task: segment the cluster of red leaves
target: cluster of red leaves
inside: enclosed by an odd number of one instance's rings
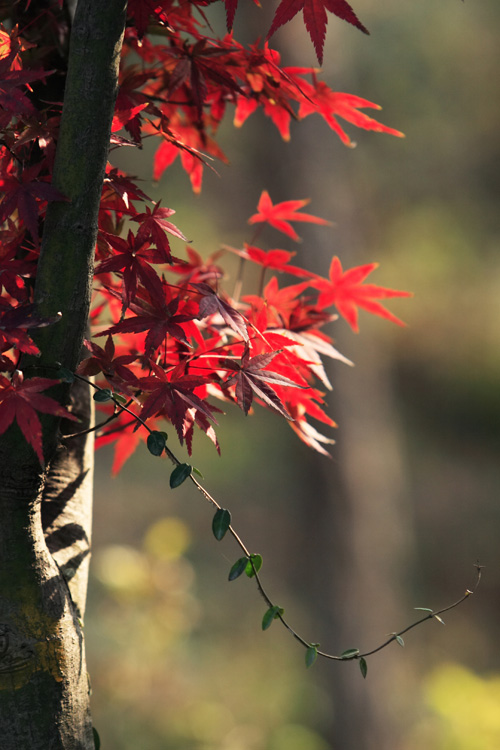
[[[235,403],[247,414],[254,401],[283,415],[305,443],[325,454],[324,444],[331,442],[308,423],[310,417],[333,427],[334,423],[324,410],[324,394],[331,386],[321,361],[322,356],[347,361],[334,347],[331,339],[320,328],[336,318],[332,306],[357,330],[358,307],[400,323],[377,299],[407,294],[363,283],[375,264],[344,271],[335,257],[327,279],[289,263],[294,253],[281,249],[264,250],[253,243],[235,251],[243,262],[261,267],[261,290],[238,300],[222,287],[222,251],[206,260],[188,244],[186,260],[173,256],[169,238],[186,242],[186,237],[170,220],[175,210],[153,203],[131,178],[109,164],[102,193],[95,271],[96,302],[92,318],[94,340],[85,342],[90,354],[78,371],[126,398],[133,412],[153,427],[167,421],[191,453],[195,425],[218,446],[214,427],[218,410],[208,398]],[[159,138],[152,171],[157,180],[178,155],[195,191],[200,191],[206,158],[226,159],[215,138],[228,106],[234,108],[234,124],[239,127],[259,106],[288,140],[291,121],[319,113],[346,144],[350,143],[337,117],[369,130],[402,135],[359,112],[359,108],[377,106],[354,96],[334,92],[317,80],[315,69],[281,67],[279,55],[267,45],[243,47],[230,34],[221,39],[208,38],[202,25],[204,1],[170,0],[130,0],[120,83],[110,146],[140,146],[144,137]],[[15,419],[42,462],[41,430],[36,411],[64,415],[55,401],[39,393],[54,382],[39,378],[21,381],[22,353],[38,354],[28,330],[55,322],[36,318],[31,299],[47,202],[64,199],[50,184],[59,117],[59,103],[30,97],[30,83],[44,81],[52,73],[32,67],[38,56],[27,56],[22,28],[8,32],[0,27],[0,188],[4,194],[0,207],[0,370],[7,374],[0,376],[0,435]],[[365,30],[344,0],[329,0],[324,3],[281,1],[270,34],[301,9],[320,58],[326,21],[325,8]],[[299,238],[291,222],[329,223],[301,211],[308,201],[296,200],[273,204],[267,192],[263,192],[249,224],[266,224],[295,240]],[[98,444],[117,440],[115,471],[138,445],[137,422],[123,412],[101,430]],[[232,25],[237,0],[226,0],[228,23]],[[286,274],[300,278],[300,283],[286,283]],[[157,31],[153,38],[145,34],[152,27]],[[167,43],[157,43],[161,33]]]

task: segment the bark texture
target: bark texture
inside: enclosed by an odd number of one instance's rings
[[[82,626],[90,545],[90,522],[92,491],[92,440],[87,436],[64,439],[65,425],[50,417],[44,420],[44,452],[47,469],[43,472],[34,453],[15,424],[0,439],[0,703],[0,749],[5,750],[93,750],[94,744],[89,708],[89,695]],[[25,358],[20,365],[26,375],[53,376],[56,362],[73,371],[78,363],[88,319],[99,204],[109,145],[109,136],[117,88],[118,66],[125,22],[126,0],[79,0],[71,34],[63,114],[52,183],[70,200],[51,204],[47,211],[35,289],[35,302],[41,317],[62,313],[61,322],[37,332],[36,341],[42,355],[36,362]],[[68,403],[81,420],[78,429],[83,430],[90,424],[92,403],[87,387],[76,384],[54,388],[51,396]],[[73,422],[67,430],[76,430]]]

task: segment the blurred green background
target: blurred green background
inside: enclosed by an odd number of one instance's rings
[[[405,141],[346,127],[358,148],[347,149],[318,117],[292,127],[292,143],[284,144],[272,124],[256,113],[238,132],[228,123],[221,142],[232,164],[205,175],[203,195],[192,197],[187,178],[175,164],[157,186],[150,186],[150,154],[131,150],[113,157],[113,163],[145,178],[145,190],[177,210],[175,221],[203,255],[215,251],[222,242],[237,246],[251,237],[245,220],[253,213],[262,188],[276,201],[310,197],[310,212],[336,222],[332,228],[298,226],[304,241],[297,247],[270,229],[268,246],[298,250],[298,261],[325,275],[333,253],[347,266],[375,260],[382,264],[372,281],[415,292],[414,300],[393,300],[390,308],[409,324],[405,330],[361,313],[361,333],[355,337],[341,320],[331,330],[338,346],[357,366],[335,365],[329,369],[335,389],[329,398],[329,413],[339,424],[331,461],[310,452],[279,417],[259,410],[249,419],[231,408],[219,427],[222,458],[202,435],[195,440],[194,462],[204,474],[207,488],[231,513],[249,548],[264,555],[263,575],[272,596],[304,637],[335,653],[351,647],[370,648],[415,619],[414,607],[438,608],[456,600],[473,581],[475,560],[487,565],[478,594],[445,617],[446,627],[432,621],[407,634],[404,650],[395,644],[368,660],[368,677],[363,681],[356,664],[319,661],[306,672],[303,649],[276,624],[263,634],[260,625],[265,606],[249,579],[227,583],[227,570],[240,553],[232,541],[215,542],[210,531],[212,508],[187,484],[173,492],[168,489],[169,465],[140,449],[117,478],[110,478],[111,450],[103,449],[97,456],[94,550],[86,627],[95,724],[106,750],[458,750],[496,750],[500,747],[499,560],[500,502],[500,177],[499,0],[402,2],[357,0],[354,8],[371,33],[369,38],[330,16],[325,52],[324,79],[336,90],[354,93],[384,106],[379,120],[406,133]],[[273,39],[286,64],[316,65],[313,49],[300,16]],[[268,29],[273,7],[240,9],[236,18],[236,35],[252,38]]]

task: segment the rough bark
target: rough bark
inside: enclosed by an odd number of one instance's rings
[[[94,748],[82,627],[90,537],[92,443],[88,436],[63,440],[64,426],[52,418],[44,420],[44,452],[47,469],[43,472],[35,455],[16,425],[0,438],[0,705],[0,747],[4,750],[88,750]],[[61,311],[61,322],[39,331],[36,340],[42,354],[38,361],[22,360],[21,367],[27,375],[53,376],[56,362],[73,371],[77,367],[88,318],[99,203],[109,144],[109,135],[117,87],[118,64],[125,21],[126,0],[79,0],[72,30],[63,114],[52,183],[70,200],[49,205],[46,217],[34,297],[40,316],[51,316]],[[80,430],[89,425],[91,400],[87,389],[60,387],[50,395],[70,404],[81,419]]]

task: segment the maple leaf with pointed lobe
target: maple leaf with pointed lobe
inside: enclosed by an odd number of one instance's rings
[[[199,320],[219,313],[225,323],[240,336],[243,340],[248,341],[249,337],[247,329],[248,322],[241,313],[218,296],[206,283],[192,284],[197,289],[203,294],[199,306]]]
[[[0,374],[0,435],[4,433],[15,419],[27,441],[33,448],[43,468],[44,462],[42,442],[42,427],[37,412],[41,412],[77,421],[76,417],[54,399],[40,393],[51,386],[59,384],[58,380],[37,377],[24,380],[22,371],[16,370],[10,380]]]
[[[291,312],[297,307],[297,297],[310,287],[310,282],[304,282],[279,289],[277,277],[273,276],[266,286],[261,296],[257,295],[246,295],[242,300],[252,305],[255,310],[266,309],[268,314],[267,322],[269,326],[288,327]]]
[[[101,231],[101,237],[117,252],[111,256],[100,262],[94,271],[96,275],[111,272],[121,272],[123,276],[122,298],[124,311],[136,297],[138,278],[152,295],[156,294],[161,297],[162,291],[161,281],[156,272],[152,267],[150,263],[168,263],[172,256],[163,249],[151,248],[149,241],[140,239],[139,234],[135,235],[130,230],[126,239]]]
[[[4,180],[3,190],[6,194],[0,205],[0,225],[4,223],[13,212],[17,209],[19,215],[30,234],[32,240],[37,248],[39,244],[39,230],[38,226],[39,208],[37,201],[44,203],[50,201],[64,201],[68,200],[60,191],[47,182],[36,179],[42,167],[41,163],[25,169],[22,173],[19,180],[13,177]]]
[[[142,242],[149,241],[155,244],[157,248],[165,253],[168,259],[162,262],[171,262],[171,254],[170,245],[166,234],[167,232],[176,237],[188,243],[189,241],[177,226],[167,220],[171,216],[175,213],[175,209],[161,207],[159,201],[154,207],[153,211],[146,205],[146,213],[137,214],[132,220],[141,224],[137,234],[138,242]]]
[[[223,278],[224,274],[223,269],[214,262],[222,255],[222,251],[218,251],[205,259],[191,246],[186,246],[186,252],[188,256],[188,261],[184,260],[177,264],[170,266],[169,271],[185,277],[195,286],[195,282],[201,283],[210,281],[215,282]]]
[[[133,352],[115,357],[115,343],[110,335],[107,340],[104,348],[84,338],[84,343],[87,349],[91,352],[92,356],[83,359],[78,368],[78,374],[89,376],[94,376],[101,372],[110,384],[119,387],[123,387],[123,383],[133,386],[137,386],[137,379],[128,366],[137,359],[137,354]]]
[[[314,286],[320,290],[318,301],[318,307],[323,308],[333,304],[355,332],[359,332],[358,319],[358,308],[361,308],[373,314],[387,319],[403,327],[405,324],[382,305],[377,299],[400,297],[411,297],[413,293],[395,290],[371,284],[362,284],[367,276],[379,266],[377,262],[351,268],[344,272],[339,257],[334,257],[329,270],[329,280],[324,279],[312,282]]]
[[[149,295],[148,299],[136,298],[135,302],[130,302],[129,309],[136,314],[136,317],[127,318],[96,335],[96,337],[112,334],[139,333],[147,331],[144,347],[145,356],[150,356],[156,349],[162,345],[168,335],[188,346],[190,346],[187,336],[182,324],[187,324],[197,317],[198,306],[191,302],[186,302],[178,297],[165,298],[165,293],[168,293],[168,285],[160,288],[161,294]],[[180,306],[182,312],[177,312]]]
[[[261,195],[257,207],[257,213],[251,216],[248,221],[249,225],[264,221],[296,241],[301,240],[289,222],[294,221],[298,221],[318,224],[323,225],[330,225],[329,221],[320,218],[309,214],[299,212],[298,210],[308,204],[310,200],[294,200],[286,201],[273,205],[268,192],[264,190]]]
[[[359,20],[349,4],[344,0],[282,0],[276,11],[271,27],[266,38],[268,39],[283,25],[291,20],[298,12],[302,9],[305,24],[315,48],[319,63],[322,64],[323,58],[323,51],[327,22],[327,10],[358,28],[366,34],[370,33]]]
[[[140,416],[144,421],[151,416],[166,416],[176,429],[181,445],[187,430],[191,424],[192,419],[188,417],[188,425],[185,424],[186,416],[190,410],[194,410],[204,415],[205,419],[217,424],[210,405],[194,393],[195,389],[206,384],[208,379],[198,376],[181,374],[183,369],[182,365],[168,373],[151,361],[151,368],[154,375],[138,379],[141,389],[149,393],[144,404]]]
[[[301,101],[298,115],[301,120],[307,116],[316,113],[323,117],[325,121],[346,146],[353,146],[352,142],[341,126],[336,118],[340,117],[359,128],[371,131],[384,133],[403,138],[404,133],[386,126],[364,113],[359,111],[362,107],[380,110],[380,106],[370,101],[354,95],[333,91],[322,81],[318,81],[313,75],[313,85],[304,80],[302,87],[304,97]]]
[[[229,359],[221,360],[220,367],[236,372],[224,383],[224,387],[235,384],[235,391],[236,401],[245,414],[249,412],[253,399],[254,394],[258,397],[268,406],[277,411],[288,420],[293,420],[276,392],[268,383],[280,386],[303,388],[300,384],[276,372],[265,369],[279,352],[275,351],[250,357],[249,349],[246,347],[240,363]]]
[[[260,248],[251,246],[246,246],[245,250],[241,253],[241,257],[245,257],[257,264],[261,265],[265,269],[272,269],[295,276],[309,278],[314,278],[316,274],[300,267],[287,263],[296,253],[278,249],[273,249],[266,252]]]

